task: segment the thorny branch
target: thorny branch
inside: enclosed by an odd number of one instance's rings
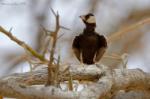
[[[59,64],[60,58],[59,56],[57,64],[54,64],[54,56],[57,40],[57,36],[60,29],[61,28],[69,30],[69,29],[64,27],[59,24],[59,14],[55,13],[53,9],[51,9],[51,10],[54,15],[56,19],[56,26],[55,31],[48,31],[51,33],[50,35],[52,42],[52,47],[51,47],[49,60],[45,59],[43,55],[41,55],[34,50],[28,45],[24,42],[12,35],[11,30],[9,31],[5,30],[4,28],[0,26],[0,32],[8,36],[11,40],[15,42],[22,47],[32,55],[37,58],[41,61],[47,63],[48,63],[48,71],[47,73],[47,68],[45,69],[28,73],[16,74],[5,77],[1,79],[0,80],[0,95],[20,98],[24,97],[24,99],[36,99],[34,98],[43,99],[55,98],[64,99],[89,99],[93,98],[95,99],[99,98],[101,99],[105,97],[105,96],[109,97],[109,98],[113,96],[115,92],[117,92],[122,89],[126,91],[133,90],[145,90],[149,91],[150,87],[150,74],[142,71],[138,69],[123,69],[125,70],[117,69],[111,70],[99,68],[92,66],[92,68],[87,67],[75,68],[71,69],[69,73],[66,73],[64,69],[64,71],[61,71]],[[95,81],[95,84],[93,84],[84,89],[81,93],[68,91],[69,92],[65,92],[58,88],[52,87],[53,86],[47,87],[42,87],[38,89],[38,87],[28,86],[29,85],[39,84],[43,84],[47,81],[47,86],[51,85],[58,86],[59,82],[69,80],[70,84],[69,85],[70,90],[74,89],[73,88],[72,84],[72,80],[84,80]],[[117,36],[120,36],[126,32],[128,32],[135,29],[140,26],[146,23],[149,23],[150,19],[146,19],[146,20],[140,22],[127,28],[120,32],[118,32],[108,38],[108,42],[111,41],[115,40]],[[47,31],[49,30],[44,30]]]
[[[28,45],[24,42],[20,40],[13,35],[12,35],[11,31],[9,31],[5,30],[1,25],[0,27],[0,32],[4,34],[8,37],[13,41],[15,42],[22,47],[27,51],[31,53],[32,55],[40,60],[44,63],[44,62],[47,63],[48,63],[48,60],[43,57],[43,56],[38,53]]]
[[[49,60],[48,67],[48,79],[46,84],[47,86],[50,85],[54,85],[54,80],[55,82],[57,78],[54,78],[58,76],[55,76],[55,73],[57,72],[55,72],[57,68],[55,67],[57,66],[53,65],[54,58],[55,48],[56,48],[57,36],[60,28],[59,19],[59,14],[58,13],[56,14],[53,9],[51,9],[54,15],[56,20],[56,25],[55,30],[56,31],[52,32],[52,47],[51,47]]]
[[[32,53],[30,54],[37,58],[43,63],[49,64],[48,65],[48,79],[46,85],[54,85],[54,81],[56,85],[57,82],[58,83],[56,79],[58,78],[56,78],[57,76],[55,75],[58,74],[57,72],[57,68],[56,68],[57,66],[53,64],[54,60],[54,55],[57,41],[57,37],[58,33],[61,28],[64,29],[69,30],[71,30],[65,27],[60,25],[59,18],[59,16],[58,11],[56,14],[52,8],[51,10],[55,17],[56,21],[56,26],[55,31],[49,31],[51,34],[50,35],[51,39],[50,37],[50,40],[48,40],[49,42],[52,41],[52,45],[51,47],[49,60],[48,60],[43,56],[45,55],[41,55],[34,50],[28,45],[24,42],[20,40],[14,36],[12,35],[11,30],[9,31],[5,30],[1,25],[0,28],[0,32],[1,32],[6,35],[12,40],[25,49],[26,51]],[[47,33],[48,31],[48,29],[47,31],[44,27],[43,29],[45,33],[46,32]],[[46,48],[45,48],[43,53],[45,53],[48,47]],[[49,44],[51,43],[46,43]],[[47,44],[46,46],[48,46]],[[56,74],[55,73],[56,71]]]
[[[48,30],[43,27],[43,29],[46,34],[47,35],[51,37],[48,41],[51,42],[52,45],[51,46],[49,59],[48,66],[48,79],[46,85],[46,86],[53,85],[57,85],[58,81],[57,82],[58,77],[57,79],[58,71],[58,66],[59,68],[58,64],[60,63],[54,64],[54,55],[56,47],[56,45],[58,38],[61,38],[56,36],[58,36],[58,33],[61,28],[64,29],[69,30],[71,30],[65,27],[60,25],[59,18],[59,16],[58,11],[56,14],[55,12],[51,7],[51,10],[53,14],[55,17],[56,24],[55,29],[56,30],[52,31]],[[46,51],[48,47],[44,49],[44,54],[45,52]],[[51,43],[49,43],[48,42],[46,46],[49,46],[47,45]]]

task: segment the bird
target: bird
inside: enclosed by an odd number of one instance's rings
[[[106,51],[107,47],[107,41],[105,37],[103,36],[105,35],[100,35],[96,32],[95,31],[96,25],[96,21],[95,16],[91,13],[87,13],[89,14],[79,16],[85,25],[85,27],[82,33],[81,33],[73,39],[72,46],[73,51],[77,59],[83,64],[91,65],[96,63],[99,62],[102,57]]]

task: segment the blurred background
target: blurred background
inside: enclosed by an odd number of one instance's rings
[[[60,16],[60,24],[70,29],[70,30],[61,29],[58,34],[60,35],[64,34],[58,39],[56,52],[55,53],[56,57],[59,53],[61,57],[61,64],[79,64],[78,60],[75,57],[72,52],[71,46],[74,37],[83,31],[84,25],[78,16],[86,14],[90,12],[96,16],[97,26],[96,31],[100,34],[104,35],[108,39],[109,43],[107,51],[103,59],[99,62],[111,68],[117,68],[121,66],[122,62],[120,58],[127,63],[127,68],[140,68],[146,72],[150,72],[150,57],[149,53],[150,49],[150,21],[145,21],[139,26],[126,32],[126,27],[134,26],[138,23],[148,19],[150,20],[150,0],[89,0],[0,0],[0,26],[2,26],[8,30],[12,27],[12,32],[16,37],[25,42],[41,54],[41,48],[43,44],[43,31],[42,26],[49,30],[54,30],[55,26],[55,18],[50,9],[52,7],[54,11],[58,11]],[[30,67],[25,57],[26,53],[23,48],[22,48],[8,38],[4,34],[0,33],[0,77],[16,72],[25,72],[30,70]]]

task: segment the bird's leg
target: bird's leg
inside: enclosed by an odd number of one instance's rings
[[[80,54],[80,63],[83,68],[84,66],[83,59],[82,52]]]
[[[96,67],[99,67],[99,64],[95,62],[94,65],[95,63]]]
[[[95,54],[94,58],[94,62],[98,62],[103,56],[106,50],[106,48],[104,47],[100,48]]]
[[[96,52],[94,56],[93,61],[96,66],[99,66],[99,60],[95,59],[97,58],[97,53],[99,52]]]
[[[94,64],[97,64],[96,57],[97,52],[96,52],[93,59]]]

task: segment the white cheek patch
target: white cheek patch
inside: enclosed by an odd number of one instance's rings
[[[87,21],[87,23],[96,23],[95,17],[94,16],[90,16]]]

